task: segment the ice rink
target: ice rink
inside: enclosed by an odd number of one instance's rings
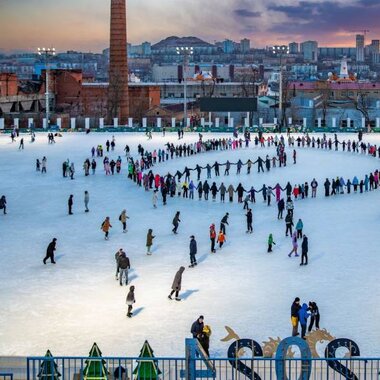
[[[237,185],[240,181],[246,189],[255,186],[311,182],[314,176],[319,183],[317,199],[295,200],[295,224],[300,217],[309,240],[309,266],[300,268],[298,258],[288,258],[292,241],[285,237],[285,222],[277,219],[277,208],[274,198],[270,207],[265,204],[260,193],[252,207],[254,215],[254,234],[247,235],[245,213],[242,204],[214,202],[195,199],[169,198],[167,206],[163,206],[160,196],[157,210],[152,207],[152,192],[146,192],[127,178],[127,162],[123,149],[127,143],[131,148],[131,155],[136,158],[138,144],[149,150],[163,148],[166,142],[178,142],[176,133],[163,137],[156,133],[149,142],[144,134],[115,134],[117,148],[108,155],[111,159],[123,158],[121,175],[105,176],[101,157],[97,159],[97,173],[85,178],[82,166],[85,159],[91,157],[91,148],[112,139],[112,133],[84,134],[66,133],[49,146],[46,134],[37,134],[36,142],[30,143],[29,135],[24,135],[25,149],[19,152],[17,142],[12,144],[9,135],[0,135],[0,194],[7,197],[8,215],[0,215],[0,355],[43,355],[49,348],[54,355],[87,355],[93,342],[97,342],[104,355],[137,355],[146,338],[158,356],[183,356],[184,338],[189,337],[191,324],[201,313],[212,330],[210,356],[226,357],[229,344],[219,341],[227,335],[224,325],[232,327],[241,338],[252,338],[261,343],[269,337],[286,337],[291,334],[290,305],[297,295],[302,302],[317,301],[321,315],[321,326],[338,338],[350,338],[359,344],[362,356],[380,355],[379,224],[380,220],[379,191],[324,198],[323,183],[326,177],[361,178],[380,167],[379,159],[352,153],[297,148],[298,164],[292,165],[291,149],[287,147],[288,166],[257,174],[256,166],[248,176],[244,167],[240,175],[235,175],[236,167],[232,167],[230,176],[212,177],[211,182]],[[170,160],[153,167],[154,173],[164,174],[209,163],[253,159],[275,154],[275,148],[257,148],[251,143],[251,148],[233,151],[213,152]],[[132,265],[130,277],[135,288],[136,301],[133,319],[126,318],[126,288],[115,281],[115,253],[120,247],[126,251]],[[218,226],[226,211],[230,213],[226,246],[210,255],[209,227],[212,222]],[[182,264],[186,267],[182,283],[182,302],[168,301],[168,296],[175,273]],[[195,235],[198,245],[198,267],[189,270],[189,235]],[[57,237],[56,265],[41,263],[52,237]],[[75,181],[62,177],[62,162],[67,159],[74,162],[76,168]],[[146,255],[146,233],[150,227],[156,236],[151,257]],[[100,226],[106,215],[111,218],[110,241],[105,241]],[[123,235],[118,216],[125,207],[129,216],[127,233]],[[47,175],[35,171],[35,160],[47,156]],[[176,211],[181,211],[179,234],[173,236],[171,223]],[[268,234],[272,232],[276,243],[273,254],[266,253]],[[84,212],[83,194],[86,189],[90,194],[89,214]],[[67,201],[70,194],[74,195],[74,215],[68,216]],[[380,135],[364,135],[364,141],[380,144]],[[182,142],[197,142],[198,134],[186,134]],[[204,139],[227,136],[222,134],[204,134]],[[356,135],[342,135],[338,139],[357,139]]]

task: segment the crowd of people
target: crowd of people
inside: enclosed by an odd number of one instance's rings
[[[272,196],[277,204],[277,219],[282,219],[285,210],[285,236],[291,237],[291,250],[288,256],[299,257],[298,242],[302,238],[300,267],[308,265],[309,239],[305,234],[303,221],[299,218],[294,229],[294,200],[316,197],[319,185],[316,179],[292,186],[289,180],[284,187],[278,183],[273,186],[264,185],[260,188],[244,188],[240,182],[235,189],[234,184],[225,185],[214,182],[210,185],[207,180],[213,176],[219,177],[222,169],[225,176],[229,176],[232,167],[236,165],[236,175],[242,174],[241,170],[246,166],[248,175],[255,164],[259,173],[287,165],[286,144],[292,151],[293,164],[297,164],[297,152],[295,148],[309,148],[323,150],[338,150],[369,155],[380,158],[380,147],[360,141],[339,141],[337,135],[332,139],[325,136],[316,138],[305,135],[296,137],[272,136],[266,138],[261,134],[253,138],[254,147],[272,147],[276,150],[273,157],[258,158],[254,160],[218,163],[210,164],[177,170],[175,174],[160,175],[153,172],[153,167],[168,160],[196,155],[208,152],[237,150],[250,147],[251,135],[246,133],[243,138],[221,138],[204,141],[200,134],[198,142],[178,144],[167,143],[165,147],[151,152],[143,148],[141,143],[138,147],[138,158],[134,159],[127,144],[124,149],[128,164],[128,178],[147,191],[153,190],[152,200],[154,208],[157,208],[158,197],[161,193],[163,205],[166,205],[168,197],[180,197],[194,199],[194,193],[198,193],[198,199],[209,200],[209,193],[214,202],[219,194],[221,202],[233,202],[236,193],[238,203],[243,205],[246,219],[247,233],[253,234],[253,214],[250,204],[255,203],[257,194],[262,193],[263,201],[270,207]],[[360,179],[356,176],[352,179],[345,179],[340,176],[324,182],[325,196],[371,191],[379,188],[379,173],[377,169]],[[300,305],[300,301],[297,297],[291,306],[292,336],[298,335],[299,324],[301,328],[301,338],[306,339],[307,323],[310,317],[309,333],[315,325],[319,329],[320,316],[318,307],[315,302]],[[96,158],[102,158],[105,175],[121,174],[123,159],[119,155],[116,160],[104,156],[103,145],[91,148],[92,161],[86,159],[83,165],[85,176],[96,173]],[[214,222],[209,227],[210,253],[216,253],[217,245],[222,249],[227,240],[227,226],[229,226],[229,212],[221,218],[218,233]],[[130,284],[129,272],[131,268],[131,261],[122,248],[115,254],[116,268],[116,279],[121,286]],[[209,355],[210,326],[204,325],[204,319],[201,315],[192,325],[191,332],[194,338],[198,339],[205,352]],[[175,274],[168,298],[170,300],[181,301],[180,295],[185,267],[181,266]],[[196,268],[198,247],[195,235],[191,235],[189,244],[190,268]],[[128,318],[133,316],[133,306],[136,301],[134,286],[130,286],[126,300]],[[42,263],[46,264],[48,259],[55,265],[54,255],[57,248],[57,239],[53,238],[49,245]],[[67,160],[62,165],[62,176],[73,180],[75,172],[74,162]],[[155,237],[153,229],[149,227],[146,239],[147,255],[152,255],[152,248]],[[100,227],[106,241],[112,228],[110,217],[106,216]],[[47,159],[44,155],[42,160],[36,159],[36,171],[47,172]],[[127,232],[127,214],[124,208],[119,216],[123,234]],[[172,233],[176,235],[181,222],[179,210],[174,216]],[[274,235],[269,232],[267,253],[272,253],[275,243]],[[111,141],[107,140],[105,146],[107,152],[114,151],[116,146],[114,135]],[[68,200],[68,214],[73,216],[74,197],[72,193]],[[85,212],[89,212],[90,193],[86,189],[84,197]],[[6,215],[6,199],[4,195],[0,198],[0,207]],[[207,179],[201,182],[202,170],[206,170]],[[49,143],[54,144],[54,136],[49,134]],[[196,173],[197,185],[191,177],[192,172]]]

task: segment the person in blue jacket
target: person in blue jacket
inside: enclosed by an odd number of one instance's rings
[[[301,308],[298,313],[299,317],[299,322],[301,326],[301,335],[302,339],[306,339],[307,321],[310,315],[310,313],[308,313],[308,305],[305,303],[304,302]]]
[[[302,233],[303,228],[303,224],[302,219],[299,219],[296,225],[297,236],[297,240],[298,239],[303,237],[303,231]]]

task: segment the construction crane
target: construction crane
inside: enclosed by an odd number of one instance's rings
[[[371,31],[367,29],[364,29],[360,30],[353,30],[349,32],[356,33],[361,32],[364,36],[366,39],[367,34]]]

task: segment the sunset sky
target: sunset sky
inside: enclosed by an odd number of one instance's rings
[[[250,38],[254,47],[263,47],[267,45],[285,43],[293,41],[318,40],[321,46],[354,46],[357,30],[369,29],[368,39],[380,39],[380,0],[225,0],[127,0],[128,14],[128,41],[136,45],[145,41],[157,42],[164,37],[172,35],[184,36],[195,35],[211,43],[216,40]],[[60,51],[71,49],[98,52],[108,46],[109,26],[110,0],[0,0],[0,49],[8,51],[13,50],[34,50],[39,46],[54,46]]]

